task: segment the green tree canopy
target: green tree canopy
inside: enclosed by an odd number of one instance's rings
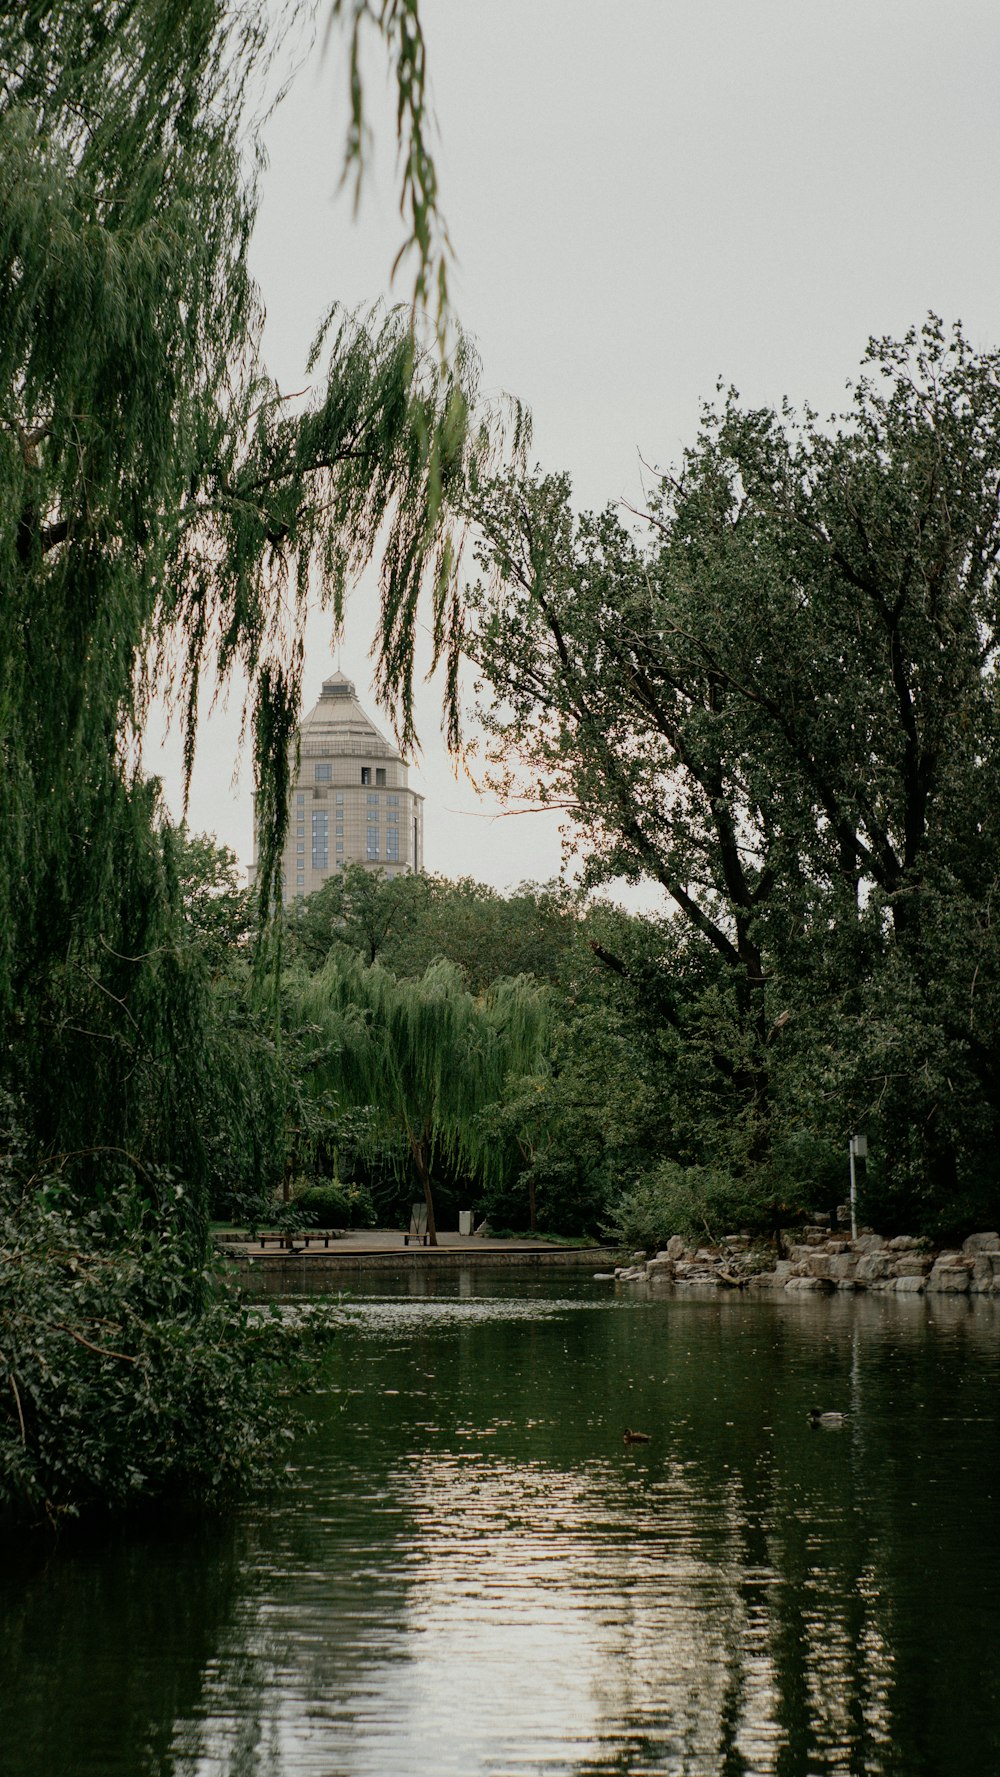
[[[476,1000],[465,987],[461,971],[443,959],[432,964],[420,979],[400,981],[378,965],[370,966],[332,954],[322,972],[292,988],[289,1011],[296,1023],[315,1034],[314,1080],[317,1088],[332,1091],[344,1105],[371,1106],[405,1136],[405,1145],[427,1204],[430,1243],[437,1244],[432,1179],[436,1155],[487,1178],[499,1157],[482,1113],[503,1099],[513,1081],[542,1065],[548,1016],[543,996],[525,979],[498,981],[486,996]]]
[[[505,894],[467,877],[456,880],[428,877],[424,895],[415,918],[402,928],[386,952],[386,964],[398,975],[418,975],[439,955],[460,966],[471,991],[479,995],[501,978],[525,975],[548,985],[560,979],[577,936],[578,911],[572,894],[556,886],[525,885]]]
[[[470,645],[497,693],[491,722],[500,755],[527,762],[541,797],[567,804],[578,823],[591,877],[648,877],[662,886],[706,961],[714,1066],[729,1085],[747,1164],[765,1164],[787,1095],[782,1069],[795,1058],[794,1118],[808,1102],[840,1141],[859,1121],[879,1128],[900,1180],[940,1216],[963,1218],[963,1193],[996,1204],[1000,1146],[995,937],[990,911],[998,874],[996,673],[1000,355],[978,352],[932,319],[919,334],[871,343],[850,413],[837,421],[742,409],[733,394],[712,414],[676,476],[661,479],[642,536],[612,510],[575,520],[565,480],[506,478],[480,504],[487,583]]]
[[[287,948],[290,958],[300,958],[309,970],[320,967],[334,948],[355,954],[369,967],[388,953],[395,953],[423,912],[429,893],[429,878],[407,872],[388,876],[355,861],[337,872],[313,894],[292,904],[286,911]]]

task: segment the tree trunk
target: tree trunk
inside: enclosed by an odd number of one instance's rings
[[[750,1138],[747,1156],[753,1164],[761,1164],[769,1155],[771,1143],[771,1081],[766,1049],[769,1036],[765,996],[765,969],[759,947],[748,937],[742,919],[737,919],[739,957],[743,973],[737,985],[737,998],[753,1051],[750,1066],[734,1071],[733,1082],[747,1107],[750,1120]]]
[[[413,1161],[423,1190],[427,1213],[427,1222],[428,1244],[434,1247],[438,1245],[428,1157],[428,1141],[426,1132],[419,1137],[411,1136],[410,1144]]]
[[[537,1206],[535,1184],[532,1174],[534,1155],[523,1139],[518,1135],[517,1140],[518,1148],[528,1170],[529,1229],[533,1234],[536,1230]],[[601,947],[592,945],[591,948],[597,950]]]

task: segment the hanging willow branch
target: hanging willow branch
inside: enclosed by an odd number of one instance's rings
[[[322,971],[293,990],[292,1015],[314,1042],[316,1088],[333,1092],[346,1105],[371,1106],[405,1135],[408,1158],[413,1162],[428,1204],[428,1230],[434,1235],[432,1175],[435,1154],[489,1181],[503,1164],[499,1147],[489,1136],[482,1112],[503,1099],[512,1080],[537,1071],[543,1063],[548,1023],[545,997],[527,977],[500,981],[480,1000],[466,989],[462,971],[440,958],[418,980],[399,980],[377,964],[367,969],[353,960],[331,957]]]
[[[261,361],[262,306],[246,261],[257,206],[255,124],[284,20],[308,9],[288,5],[273,30],[269,10],[236,0],[31,0],[0,15],[0,1010],[11,1024],[10,1079],[31,1082],[33,1133],[48,1153],[119,1146],[169,1157],[189,1180],[205,1173],[204,1138],[188,1108],[208,1092],[205,983],[177,940],[177,882],[155,786],[144,783],[134,761],[151,695],[165,682],[183,727],[187,774],[193,765],[199,692],[206,674],[247,688],[261,849],[260,912],[273,912],[279,850],[287,817],[289,744],[298,721],[306,599],[317,594],[339,623],[346,585],[378,554],[377,677],[404,743],[412,741],[414,635],[419,600],[427,594],[437,656],[446,662],[449,731],[457,736],[459,515],[469,480],[498,446],[502,427],[476,415],[477,362],[457,334],[447,349],[408,312],[349,315],[334,305],[315,338],[309,396],[287,401]],[[423,48],[414,0],[334,4],[355,56],[362,26],[377,29],[395,57],[404,178],[422,277],[433,262],[437,194],[426,142]]]

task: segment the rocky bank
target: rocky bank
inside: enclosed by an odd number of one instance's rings
[[[938,1293],[1000,1296],[1000,1233],[974,1233],[955,1249],[936,1250],[916,1236],[885,1237],[865,1231],[852,1240],[815,1226],[784,1233],[778,1246],[784,1257],[746,1236],[730,1236],[717,1246],[693,1246],[677,1234],[652,1259],[636,1252],[630,1264],[617,1266],[612,1276],[622,1282],[668,1283],[676,1286],[711,1285],[722,1288],[823,1293],[842,1291],[896,1292],[902,1294]]]

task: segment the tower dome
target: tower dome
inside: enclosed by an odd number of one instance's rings
[[[347,863],[360,863],[387,876],[423,869],[423,797],[408,786],[408,767],[397,747],[385,736],[358,703],[355,683],[339,670],[324,680],[318,700],[299,724],[296,747],[291,759],[290,821],[281,863],[281,892],[284,903],[308,895]]]

